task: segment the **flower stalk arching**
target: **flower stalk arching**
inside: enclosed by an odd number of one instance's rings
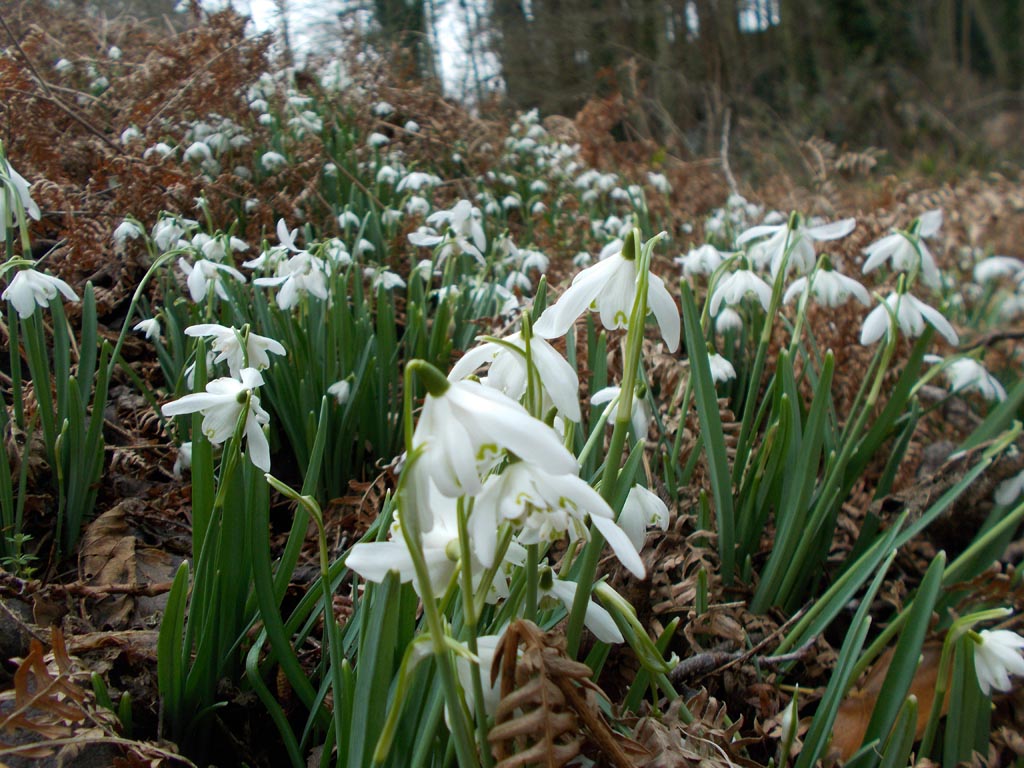
[[[624,258],[627,250],[631,250],[637,265],[636,289],[626,337],[622,379],[618,404],[601,482],[600,493],[609,504],[614,498],[622,456],[631,419],[633,401],[644,335],[651,261],[654,248],[666,234],[660,233],[641,245],[639,229],[634,228],[627,237],[623,249]],[[567,653],[574,658],[578,652],[586,609],[590,599],[590,586],[593,582],[600,554],[604,544],[604,537],[592,527],[590,540],[586,546],[577,581],[579,585],[575,595],[567,627]]]
[[[414,493],[409,487],[410,474],[414,469],[418,455],[413,446],[413,414],[414,380],[422,381],[431,395],[440,396],[451,386],[446,377],[432,365],[420,360],[415,360],[406,365],[404,376],[403,420],[407,453],[397,497],[401,532],[414,567],[416,581],[444,690],[459,764],[471,768],[480,764],[460,694],[453,661],[449,646],[445,641],[447,629],[434,596],[429,573],[422,549],[422,535],[418,510],[413,510],[407,514]],[[463,568],[467,568],[469,560],[463,560]]]
[[[996,608],[978,612],[961,617],[953,622],[945,637],[940,658],[935,686],[935,691],[929,716],[918,754],[926,757],[930,753],[942,712],[942,707],[946,696],[952,665],[952,655],[959,640],[966,634],[971,632],[974,626],[982,622],[995,619],[1004,618],[1013,612],[1007,608]]]

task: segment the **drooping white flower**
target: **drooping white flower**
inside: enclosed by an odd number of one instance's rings
[[[439,263],[443,263],[449,256],[467,253],[482,264],[484,260],[483,252],[486,247],[486,237],[482,225],[482,214],[469,200],[459,200],[451,209],[436,211],[427,218],[427,224],[408,236],[409,242],[419,247],[439,247],[437,257]],[[443,234],[439,234],[436,230],[444,228]]]
[[[285,156],[275,151],[268,151],[261,156],[260,161],[262,167],[268,172],[273,172],[286,166],[288,162]]]
[[[327,393],[336,399],[337,405],[344,405],[349,401],[351,386],[348,380],[340,380],[328,386]]]
[[[773,290],[765,281],[752,271],[748,269],[741,269],[724,276],[720,279],[710,299],[709,310],[712,315],[717,315],[723,303],[727,306],[736,306],[748,295],[755,296],[766,312],[769,307]]]
[[[186,328],[184,332],[187,336],[212,338],[211,351],[217,354],[213,362],[227,362],[231,376],[238,378],[243,368],[253,368],[260,370],[268,368],[270,364],[269,353],[282,356],[287,354],[285,348],[276,340],[250,332],[244,335],[246,343],[244,351],[241,345],[242,331],[216,324],[197,324]]]
[[[974,280],[981,284],[991,282],[1003,277],[1016,277],[1024,271],[1024,261],[1016,258],[1005,256],[992,256],[977,263],[974,267],[973,272]]]
[[[254,465],[266,472],[270,470],[270,459],[269,444],[261,425],[269,423],[269,415],[261,406],[255,390],[264,383],[261,374],[254,368],[245,368],[240,373],[240,378],[222,377],[208,383],[205,392],[190,394],[164,405],[161,410],[164,415],[170,417],[198,412],[203,415],[202,432],[214,444],[222,444],[232,436],[248,395],[249,406],[244,427],[250,458]]]
[[[784,224],[755,226],[742,233],[736,240],[738,246],[759,238],[768,237],[749,248],[750,259],[759,269],[769,265],[772,276],[777,276],[788,248],[790,252],[787,270],[793,269],[802,274],[812,270],[816,260],[814,241],[839,239],[849,234],[856,225],[855,219],[849,218],[827,224],[808,227],[802,216],[794,215]]]
[[[598,312],[603,326],[609,330],[627,327],[636,294],[637,272],[635,259],[623,257],[621,244],[618,250],[577,274],[569,287],[554,305],[547,307],[534,326],[535,335],[547,338],[556,338],[565,335],[580,315],[589,309]],[[679,310],[660,277],[650,272],[648,287],[648,311],[653,313],[669,350],[673,352],[678,348],[681,328]]]
[[[225,275],[241,283],[246,282],[244,275],[234,268],[225,264],[201,258],[191,265],[183,258],[179,258],[178,262],[179,268],[187,275],[187,284],[192,300],[197,303],[201,302],[205,299],[211,285],[219,297],[224,300],[230,299],[222,283]]]
[[[176,479],[180,479],[184,471],[191,468],[192,458],[192,441],[186,441],[179,446],[174,464],[172,470],[172,474]]]
[[[364,275],[371,279],[374,289],[393,290],[406,287],[406,283],[399,274],[389,270],[368,267],[364,269]]]
[[[648,526],[656,526],[663,531],[667,530],[670,518],[667,506],[659,496],[648,489],[636,484],[630,489],[617,522],[629,538],[638,553],[643,547]]]
[[[632,401],[631,412],[631,423],[635,438],[647,439],[650,421],[653,414],[650,406],[646,398],[635,396]],[[591,395],[591,405],[600,405],[608,402],[608,408],[616,407],[622,388],[615,386],[608,386]]]
[[[38,221],[41,216],[41,211],[31,196],[27,180],[18,173],[4,156],[0,155],[0,227],[11,228],[16,220],[16,205],[20,204],[27,216]]]
[[[59,292],[67,301],[78,302],[79,298],[72,288],[63,280],[38,272],[33,269],[25,269],[17,272],[0,297],[14,306],[20,318],[25,319],[34,313],[36,306],[46,308]]]
[[[443,594],[446,589],[458,563],[459,541],[455,499],[446,498],[431,487],[428,506],[430,513],[423,522],[431,527],[422,532],[420,550],[426,563],[431,589],[435,595]],[[421,592],[412,558],[401,530],[401,523],[397,518],[391,527],[388,541],[359,543],[353,546],[346,560],[346,566],[366,580],[380,584],[391,571],[397,573],[401,582],[406,583],[412,582],[416,591]]]
[[[584,624],[594,635],[599,641],[607,643],[623,643],[623,637],[610,613],[591,598],[587,604],[584,619]],[[545,588],[542,580],[541,594],[555,598],[563,604],[567,611],[571,611],[578,586],[576,582],[554,578],[549,588]]]
[[[133,330],[139,331],[144,333],[147,340],[155,338],[159,338],[161,331],[159,320],[155,317],[142,320],[133,327]]]
[[[467,351],[451,370],[448,377],[452,382],[464,379],[483,365],[490,364],[488,375],[481,380],[486,385],[502,392],[513,400],[519,401],[526,394],[528,373],[525,356],[526,346],[521,333],[515,333],[498,342],[486,342]],[[575,370],[544,338],[534,337],[530,344],[531,357],[544,391],[561,414],[571,421],[578,422],[582,419],[579,404],[579,381]],[[523,353],[516,352],[505,345],[511,345]]]
[[[942,210],[932,210],[919,217],[919,224],[909,232],[896,231],[869,245],[864,251],[867,257],[862,268],[865,274],[875,269],[887,260],[891,261],[892,267],[897,270],[908,272],[919,268],[923,282],[930,288],[937,289],[941,286],[941,276],[933,256],[922,239],[937,234],[942,222]]]
[[[988,400],[997,401],[1006,400],[1007,394],[1002,384],[979,362],[973,358],[963,357],[955,360],[946,365],[943,372],[950,384],[950,391],[954,393],[969,391],[976,391]],[[934,355],[925,355],[924,361],[933,364],[942,363],[942,358]]]
[[[373,148],[380,148],[390,143],[389,137],[379,132],[372,132],[367,139],[367,144]]]
[[[491,671],[498,645],[503,638],[503,634],[477,636],[477,649],[482,687],[484,709],[488,716],[493,717],[496,713],[500,699],[500,676],[491,683]],[[468,711],[476,717],[472,667],[473,661],[458,653],[455,657],[457,675],[464,694]]]
[[[441,492],[448,496],[475,495],[483,489],[479,471],[488,469],[500,458],[502,449],[506,449],[518,456],[540,464],[558,475],[577,471],[576,459],[566,449],[555,431],[530,415],[521,405],[495,390],[473,381],[459,381],[449,384],[442,395],[428,394],[413,436],[413,447],[425,447],[418,464],[434,481]]]
[[[1024,469],[1017,474],[1002,481],[996,489],[994,496],[996,502],[1004,506],[1008,506],[1017,500],[1024,491]]]
[[[1010,691],[1012,687],[1009,675],[1024,676],[1024,658],[1020,652],[1024,647],[1024,638],[1011,630],[982,630],[974,647],[974,661],[979,685],[983,693],[987,696],[994,690],[1003,691]]]
[[[725,382],[736,378],[736,372],[732,364],[723,356],[709,350],[709,363],[712,378],[714,382]]]
[[[113,231],[113,239],[118,245],[122,245],[129,239],[135,240],[142,235],[142,230],[133,222],[129,220],[125,220]]]
[[[722,335],[731,331],[740,331],[743,326],[743,322],[742,318],[738,312],[730,307],[723,307],[715,317],[715,330],[717,334]]]
[[[958,343],[959,339],[955,330],[949,322],[940,312],[908,293],[900,294],[894,291],[880,304],[868,314],[862,327],[861,344],[868,345],[878,341],[883,335],[888,336],[891,327],[890,312],[895,314],[899,328],[910,337],[918,337],[924,332],[925,324],[930,324],[954,346]]]
[[[708,242],[695,249],[691,249],[687,254],[677,257],[674,261],[681,266],[684,274],[688,277],[699,275],[710,276],[723,262],[725,258],[731,255],[720,251]]]
[[[297,305],[303,296],[312,295],[322,300],[326,300],[328,296],[327,283],[327,267],[323,260],[305,251],[300,251],[285,261],[278,263],[275,276],[257,278],[253,281],[256,286],[280,286],[276,299],[279,307],[283,310],[288,310]]]
[[[417,191],[425,187],[429,188],[438,185],[442,183],[442,179],[436,175],[423,172],[414,171],[409,173],[400,180],[396,187],[396,192],[400,193],[406,190]]]
[[[870,306],[871,300],[870,295],[864,286],[856,280],[831,269],[822,269],[809,276],[804,276],[797,279],[789,286],[784,295],[783,302],[788,304],[803,294],[808,288],[809,280],[811,293],[821,305],[831,307],[837,307],[844,303],[852,296],[866,306]]]
[[[585,519],[588,515],[623,565],[639,578],[644,578],[645,569],[636,549],[627,534],[615,523],[613,510],[602,497],[573,471],[568,473],[551,474],[529,460],[511,463],[501,474],[488,477],[476,499],[469,523],[474,550],[482,564],[489,567],[493,564],[496,545],[496,533],[502,521],[512,521],[518,525],[518,541],[525,545],[556,540],[567,534],[571,541],[590,538]]]

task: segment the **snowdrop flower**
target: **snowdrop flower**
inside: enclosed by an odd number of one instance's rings
[[[647,176],[648,182],[653,188],[662,194],[667,196],[671,194],[672,188],[666,176],[660,173],[648,172]]]
[[[129,220],[125,220],[113,231],[113,238],[116,244],[123,246],[128,239],[134,240],[142,235],[142,231],[137,224]]]
[[[922,334],[926,323],[930,324],[954,346],[959,342],[957,333],[947,319],[939,312],[910,294],[893,292],[877,307],[868,314],[862,327],[861,344],[868,345],[878,341],[883,335],[887,336],[890,332],[890,313],[896,314],[896,321],[903,333],[915,338]]]
[[[208,161],[213,159],[212,151],[206,143],[201,141],[197,141],[190,145],[185,151],[183,156],[186,161],[197,163]]]
[[[178,264],[183,273],[187,276],[187,284],[192,300],[196,303],[203,302],[212,284],[217,295],[224,300],[230,300],[222,282],[225,275],[241,283],[246,282],[245,277],[234,268],[224,264],[204,259],[200,259],[190,266],[184,258],[179,258]]]
[[[401,276],[394,272],[384,269],[377,269],[369,267],[364,270],[364,275],[371,278],[373,287],[377,289],[381,288],[388,291],[406,287],[406,283]]]
[[[175,151],[175,148],[164,142],[158,142],[158,143],[146,149],[143,154],[143,159],[149,159],[150,157],[155,155],[162,159],[173,155]]]
[[[15,214],[16,208],[16,202],[20,204],[27,216],[38,221],[41,216],[41,211],[30,195],[28,182],[10,164],[3,155],[0,155],[0,226],[10,228],[17,219]]]
[[[265,472],[270,471],[270,459],[269,444],[261,426],[269,422],[269,414],[261,407],[259,398],[254,390],[263,384],[263,378],[255,368],[245,368],[240,373],[240,379],[224,377],[213,380],[208,384],[204,393],[190,394],[164,405],[161,410],[164,415],[170,417],[198,412],[203,415],[202,432],[213,444],[221,444],[232,436],[243,408],[248,400],[248,410],[244,427],[250,458],[254,465]]]
[[[78,302],[79,298],[72,288],[63,280],[29,269],[18,271],[0,297],[10,303],[16,310],[21,319],[26,319],[34,313],[36,306],[47,307],[52,299],[56,298],[59,291],[67,301]]]
[[[977,263],[974,267],[973,272],[974,280],[982,284],[994,281],[1005,276],[1017,277],[1024,269],[1024,261],[1016,258],[1004,256],[992,256]]]
[[[624,531],[615,523],[613,510],[602,497],[573,471],[565,474],[551,474],[530,461],[515,461],[500,474],[488,477],[477,497],[469,523],[471,539],[478,559],[486,567],[493,565],[497,540],[496,533],[502,521],[512,521],[520,527],[518,542],[525,545],[556,540],[567,534],[572,541],[589,538],[586,522],[587,516],[606,539],[619,560],[638,578],[644,578],[645,569],[636,549]]]
[[[1024,491],[1024,471],[1013,476],[1002,481],[995,491],[994,497],[996,502],[1004,506],[1008,506],[1017,500]]]
[[[389,137],[379,132],[372,132],[366,141],[368,145],[373,148],[379,148],[387,145],[390,141]]]
[[[152,235],[154,242],[161,251],[165,252],[178,245],[187,230],[187,221],[172,217],[162,218],[153,226]]]
[[[803,217],[795,214],[785,224],[771,225],[758,225],[743,232],[736,240],[738,246],[767,235],[767,239],[752,246],[749,251],[750,257],[755,265],[761,268],[770,265],[771,276],[775,277],[781,267],[788,247],[790,252],[787,270],[795,268],[799,273],[806,273],[813,269],[816,259],[813,241],[832,240],[839,239],[849,234],[857,224],[854,219],[850,218],[827,224],[811,227],[806,226]]]
[[[324,261],[305,251],[300,251],[287,260],[278,264],[275,276],[257,278],[253,281],[256,286],[281,286],[276,298],[279,308],[287,311],[297,305],[302,297],[310,294],[322,300],[326,300],[328,296],[327,283],[327,269]]]
[[[156,318],[149,318],[141,321],[134,326],[132,330],[143,332],[147,340],[160,337],[161,331],[159,320]]]
[[[419,548],[426,563],[432,592],[437,596],[445,592],[458,563],[458,533],[456,500],[443,497],[428,479],[422,483],[430,486],[416,491],[425,495],[424,500],[418,504],[427,514]],[[389,530],[389,541],[357,543],[352,549],[346,561],[347,567],[369,582],[381,583],[390,572],[397,573],[401,582],[412,583],[419,595],[421,587],[415,577],[415,568],[401,528],[401,521],[397,517]]]
[[[754,295],[760,303],[763,309],[767,311],[771,302],[772,289],[765,281],[749,269],[741,269],[726,275],[720,279],[710,299],[709,310],[712,315],[718,315],[721,305],[736,306],[748,295]]]
[[[441,178],[433,174],[421,172],[411,172],[401,179],[396,187],[396,192],[400,193],[406,190],[417,191],[424,187],[431,187],[442,183]]]
[[[340,380],[330,385],[327,389],[327,394],[331,395],[336,401],[339,406],[345,405],[349,401],[351,386],[347,380]]]
[[[794,281],[785,292],[783,302],[788,304],[805,293],[809,289],[811,293],[820,304],[830,307],[837,307],[843,304],[852,296],[866,306],[870,306],[870,295],[865,287],[856,280],[829,268],[823,268],[812,274],[810,278],[805,276]]]
[[[636,292],[637,274],[635,258],[625,258],[620,245],[619,250],[578,273],[569,287],[556,303],[546,309],[534,326],[535,335],[547,338],[564,336],[580,315],[588,309],[599,312],[603,326],[609,330],[627,327]],[[648,294],[648,311],[653,312],[669,350],[674,352],[678,348],[681,326],[679,310],[660,277],[650,272]]]
[[[732,254],[721,252],[708,242],[698,248],[690,250],[686,255],[677,257],[674,261],[681,266],[685,275],[691,277],[698,274],[709,276],[723,263],[724,259]]]
[[[978,633],[974,650],[974,659],[978,682],[983,694],[990,695],[993,690],[1010,691],[1012,687],[1010,675],[1024,676],[1024,659],[1020,652],[1024,645],[1024,638],[1011,630],[983,630]]]
[[[64,58],[59,58],[53,67],[61,74],[67,74],[74,69],[73,63]]]
[[[618,520],[619,525],[629,538],[635,548],[638,552],[642,549],[645,542],[647,526],[655,526],[663,531],[667,530],[670,517],[668,509],[665,503],[659,496],[648,489],[635,484],[629,491]]]
[[[486,237],[482,227],[480,211],[467,200],[460,200],[452,209],[434,212],[427,219],[428,227],[422,227],[408,236],[409,242],[418,247],[439,247],[436,259],[442,264],[449,256],[467,253],[480,263],[484,264],[483,251],[486,247]],[[438,234],[434,228],[446,226],[445,235]]]
[[[441,493],[447,496],[475,495],[483,489],[479,470],[488,469],[499,457],[502,448],[537,462],[559,475],[578,471],[576,460],[565,448],[554,430],[532,416],[519,404],[494,389],[473,381],[458,381],[448,384],[442,393],[427,395],[412,441],[414,448],[423,446],[424,450],[418,464],[433,479]]]
[[[941,288],[941,276],[933,256],[923,241],[923,238],[934,236],[942,225],[942,210],[932,210],[922,215],[911,227],[910,232],[898,231],[884,237],[868,246],[864,251],[867,258],[862,268],[865,274],[875,269],[887,260],[891,261],[893,269],[909,272],[920,268],[922,279],[926,286],[935,289]]]
[[[450,371],[448,377],[451,382],[464,379],[483,365],[490,364],[488,375],[481,379],[482,383],[501,392],[516,401],[520,401],[527,391],[527,370],[525,354],[525,344],[521,333],[517,332],[497,342],[487,342],[474,347],[464,354]],[[530,343],[531,358],[539,376],[544,392],[562,415],[574,422],[579,422],[581,418],[578,395],[579,383],[575,369],[543,338],[533,337]],[[509,349],[509,344],[522,353]]]
[[[500,701],[500,691],[501,679],[500,674],[492,683],[490,674],[498,646],[503,639],[503,634],[477,636],[477,655],[481,675],[484,710],[489,717],[495,717]],[[463,691],[469,712],[475,717],[476,715],[472,668],[473,662],[460,653],[455,655],[456,672]]]
[[[723,356],[709,349],[709,362],[712,378],[714,382],[726,382],[736,377],[736,372],[732,364]]]
[[[178,449],[176,458],[172,470],[173,476],[177,479],[182,478],[183,471],[191,468],[192,458],[192,442],[188,441],[183,443]]]
[[[632,401],[631,414],[631,424],[635,437],[646,439],[648,434],[650,421],[652,417],[652,410],[645,397],[635,396]],[[591,405],[598,405],[609,403],[608,408],[613,408],[617,403],[622,388],[615,386],[609,386],[598,391],[591,398]]]
[[[584,624],[599,641],[607,643],[623,643],[623,637],[610,613],[592,599],[588,601],[584,618]],[[545,596],[549,596],[556,599],[564,605],[566,610],[571,612],[578,586],[576,582],[553,578],[549,586],[544,583],[548,580],[542,577],[539,592]]]
[[[120,140],[123,145],[129,145],[133,140],[144,138],[139,128],[135,125],[131,125],[123,131],[120,136]]]
[[[394,185],[398,178],[398,171],[389,165],[382,165],[379,169],[376,175],[376,180],[378,184],[389,185]]]
[[[950,384],[950,391],[954,393],[974,390],[988,400],[997,401],[1006,400],[1007,394],[1003,386],[995,377],[990,374],[982,364],[973,358],[963,357],[954,360],[945,366],[943,372]],[[924,361],[930,364],[941,364],[944,359],[935,355],[925,355]]]
[[[197,324],[186,328],[184,332],[187,336],[212,338],[211,352],[218,353],[213,362],[227,362],[231,376],[238,378],[244,366],[261,370],[268,368],[270,364],[269,353],[282,356],[287,354],[285,348],[276,340],[256,334],[216,324]],[[243,337],[246,343],[244,351],[241,345]]]
[[[715,329],[717,334],[723,335],[731,331],[741,331],[744,323],[739,313],[730,307],[723,307],[715,317]]]
[[[388,101],[379,101],[373,108],[373,114],[378,117],[385,118],[394,113],[395,109]]]
[[[418,133],[420,130],[420,126],[417,122],[413,120],[409,120],[403,126],[405,130],[411,133]]]
[[[287,159],[280,153],[273,151],[268,151],[261,156],[260,162],[262,167],[268,172],[273,172],[287,165]]]
[[[411,216],[425,216],[429,214],[430,210],[430,203],[424,198],[420,196],[414,195],[407,200],[405,207],[407,213]]]
[[[339,225],[343,230],[352,227],[359,228],[363,222],[357,214],[350,210],[346,210],[338,216],[338,221]]]

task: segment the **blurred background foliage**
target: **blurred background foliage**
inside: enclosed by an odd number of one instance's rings
[[[1024,4],[1016,0],[500,0],[207,0],[202,7],[231,5],[277,31],[279,55],[307,66],[327,58],[377,56],[402,65],[409,78],[429,83],[485,112],[497,105],[572,117],[594,99],[608,99],[621,112],[613,126],[626,139],[652,139],[683,160],[718,153],[724,126],[756,126],[759,137],[801,141],[816,135],[842,147],[883,149],[898,161],[914,161],[926,171],[950,161],[976,166],[1021,159],[1024,122]],[[86,13],[111,17],[128,15],[178,27],[200,17],[200,7],[191,0],[47,0],[50,5],[72,6]]]

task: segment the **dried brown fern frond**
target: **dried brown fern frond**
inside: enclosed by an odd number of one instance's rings
[[[641,765],[645,768],[681,768],[698,765],[708,768],[719,766],[758,766],[759,764],[744,756],[744,747],[760,739],[738,738],[742,717],[730,724],[726,715],[725,706],[702,689],[686,703],[686,708],[694,717],[689,723],[679,716],[682,709],[681,699],[674,702],[662,717],[647,716],[638,721],[634,730],[637,739],[655,756]]]
[[[592,672],[589,667],[566,656],[564,636],[556,632],[544,632],[530,621],[518,620],[509,626],[498,646],[491,672],[492,683],[501,674],[501,701],[496,712],[496,724],[488,736],[500,768],[516,768],[527,765],[542,765],[551,768],[565,765],[579,754],[587,738],[596,744],[609,764],[627,768],[636,764],[627,753],[627,749],[637,752],[639,745],[615,734],[603,719],[595,697],[603,692],[590,679]]]

